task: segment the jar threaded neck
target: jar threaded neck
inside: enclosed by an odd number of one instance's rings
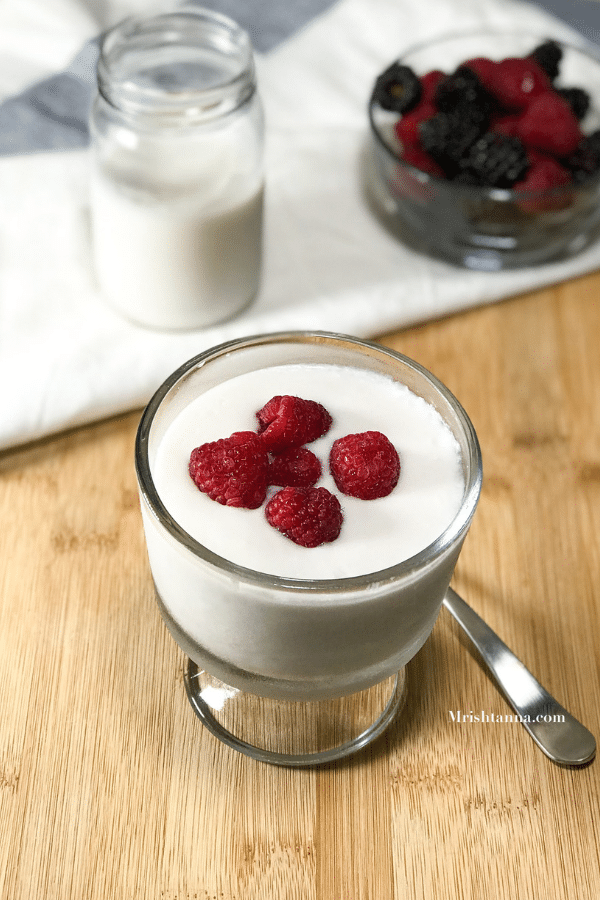
[[[221,117],[242,106],[254,93],[256,86],[252,47],[247,33],[229,17],[195,6],[145,19],[133,17],[126,19],[105,34],[101,47],[97,71],[99,92],[109,104],[126,114],[138,117],[162,117],[171,123],[179,119],[188,123]]]

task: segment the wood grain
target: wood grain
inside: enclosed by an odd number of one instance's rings
[[[0,456],[0,612],[0,897],[4,900],[142,900],[449,900],[487,897],[595,900],[600,894],[600,795],[597,763],[578,771],[556,768],[542,755],[517,723],[453,722],[450,712],[498,717],[510,711],[467,648],[449,617],[442,613],[430,640],[408,667],[409,697],[405,712],[378,743],[350,760],[313,770],[288,770],[259,764],[219,744],[192,715],[182,683],[183,656],[164,628],[153,598],[137,502],[132,449],[139,413],[132,413]],[[485,476],[481,503],[456,571],[455,585],[557,697],[599,736],[600,554],[600,275],[594,275],[379,339],[425,364],[456,393],[474,422],[482,445]]]

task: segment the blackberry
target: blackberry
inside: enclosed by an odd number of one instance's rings
[[[472,183],[476,183],[482,186],[508,188],[523,177],[529,165],[527,154],[524,145],[518,138],[505,136],[495,132],[487,132],[474,143],[461,165],[464,179],[473,179]]]
[[[421,98],[422,90],[418,75],[409,67],[394,61],[384,72],[380,74],[376,80],[371,99],[384,109],[404,114],[408,112],[415,107]]]
[[[560,64],[563,55],[563,51],[557,42],[553,40],[547,40],[534,49],[530,55],[545,72],[551,80],[555,80],[559,73]]]
[[[482,118],[489,118],[493,105],[493,100],[474,71],[466,66],[461,65],[450,75],[443,77],[437,87],[434,98],[434,103],[441,112],[451,112],[459,108],[472,107]]]
[[[571,172],[574,184],[583,184],[587,179],[597,175],[600,171],[600,129],[581,140],[574,152],[562,162]]]
[[[557,93],[567,101],[571,107],[576,118],[580,121],[584,118],[588,111],[590,106],[591,100],[589,93],[583,89],[578,87],[571,88],[558,88]]]
[[[454,178],[452,179],[453,183],[458,184],[479,187],[481,186],[481,183],[477,177],[472,173],[465,169],[458,172]]]
[[[485,131],[486,126],[481,120],[476,110],[463,109],[449,113],[439,112],[418,125],[418,129],[421,146],[441,167],[449,178],[453,178],[461,169],[461,162],[468,153],[470,149]]]

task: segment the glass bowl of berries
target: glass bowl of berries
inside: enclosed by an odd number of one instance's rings
[[[537,35],[475,32],[447,37],[413,48],[392,63],[376,78],[368,108],[374,147],[371,192],[379,211],[403,240],[416,249],[472,269],[491,271],[528,266],[567,258],[586,248],[599,235],[600,221],[600,56],[589,44],[573,45]]]

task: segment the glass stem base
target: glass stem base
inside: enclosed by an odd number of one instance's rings
[[[293,701],[269,699],[230,687],[200,668],[189,658],[184,678],[188,698],[195,713],[209,731],[228,746],[254,759],[276,765],[296,767],[319,765],[351,755],[378,738],[390,724],[404,704],[406,696],[406,678],[404,669],[370,688],[344,697],[309,701]]]

